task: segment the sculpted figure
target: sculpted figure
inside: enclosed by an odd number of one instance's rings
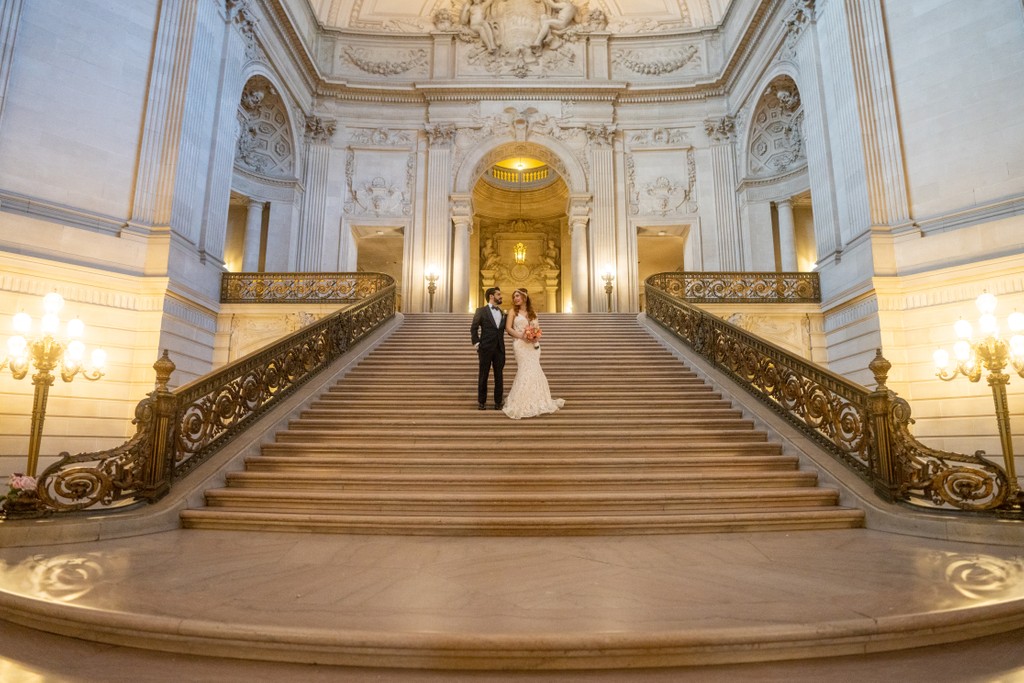
[[[483,251],[483,261],[481,267],[482,270],[492,270],[496,269],[499,263],[499,257],[494,246],[492,239],[486,239]]]
[[[460,18],[461,23],[466,24],[479,36],[486,50],[490,53],[494,53],[497,47],[493,30],[488,16],[493,0],[467,0],[463,6]]]
[[[577,8],[572,2],[559,0],[543,0],[544,4],[551,10],[553,16],[543,16],[540,20],[540,30],[532,46],[535,51],[540,50],[544,43],[550,39],[552,32],[560,32],[568,28],[576,16]]]
[[[555,244],[555,240],[547,240],[547,248],[542,259],[545,266],[550,270],[558,269],[557,261],[558,262],[559,251]]]

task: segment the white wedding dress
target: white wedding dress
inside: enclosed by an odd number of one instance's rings
[[[513,342],[513,349],[517,367],[516,375],[510,391],[503,405],[503,412],[512,419],[528,418],[554,412],[564,406],[564,399],[552,399],[548,382],[540,364],[541,350],[534,347],[534,343],[517,338]],[[520,334],[527,328],[529,321],[525,315],[520,314],[513,320],[513,329]]]

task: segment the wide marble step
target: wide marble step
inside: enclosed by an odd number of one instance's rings
[[[508,514],[570,514],[587,515],[647,513],[705,513],[711,504],[715,512],[726,513],[742,510],[815,508],[837,506],[838,490],[826,488],[753,488],[745,485],[740,489],[682,490],[662,491],[604,490],[564,491],[557,494],[544,490],[514,491],[463,491],[446,488],[427,491],[371,491],[227,488],[207,490],[205,498],[208,507],[226,506],[235,509],[264,509],[285,512],[324,513],[463,514],[497,515]]]
[[[562,459],[580,456],[626,457],[674,457],[683,460],[695,455],[706,456],[734,456],[782,454],[781,445],[763,440],[738,441],[734,440],[713,441],[706,433],[700,438],[681,443],[676,441],[646,442],[641,446],[607,440],[595,440],[580,449],[580,443],[569,440],[548,442],[529,450],[531,455]],[[468,447],[456,448],[442,439],[413,444],[403,439],[362,441],[355,442],[343,439],[296,439],[280,440],[262,445],[262,453],[266,455],[303,455],[318,456],[335,454],[371,456],[378,455],[431,456],[442,453],[454,457],[479,458],[483,452],[498,451],[490,445],[485,449],[473,444]]]
[[[183,511],[182,524],[187,528],[263,531],[294,531],[348,534],[399,533],[403,535],[504,536],[543,536],[671,534],[816,530],[857,528],[863,525],[863,512],[855,509],[834,508],[771,510],[722,513],[710,512],[687,514],[612,514],[597,516],[547,514],[523,516],[512,514],[496,516],[484,515],[475,511],[468,515],[418,515],[290,513],[278,511],[207,508]]]

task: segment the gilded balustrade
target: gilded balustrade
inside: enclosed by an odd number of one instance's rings
[[[380,273],[224,273],[222,277],[221,303],[301,303],[305,302],[328,303],[345,303],[362,299],[388,286],[392,281],[391,277]]]
[[[98,506],[117,507],[159,499],[171,486],[239,435],[243,430],[396,314],[394,280],[385,275],[349,279],[375,285],[350,290],[354,303],[282,339],[193,382],[173,390],[166,388],[174,367],[166,351],[154,366],[157,376],[156,389],[137,405],[135,415],[136,434],[122,446],[104,451],[71,455],[66,453],[38,476],[36,496],[5,507],[8,517],[24,517],[83,510]]]
[[[788,272],[784,273],[768,272],[698,272],[694,273],[678,272],[667,272],[650,276],[647,282],[672,296],[696,303],[820,303],[821,293],[818,273]]]
[[[878,384],[875,392],[789,353],[681,299],[683,274],[667,273],[652,276],[646,281],[647,315],[721,370],[869,483],[882,497],[920,507],[993,513],[1004,516],[1021,517],[1021,510],[1009,496],[1010,488],[1003,469],[979,456],[945,452],[929,448],[915,439],[908,428],[912,421],[909,404],[884,385],[890,365],[878,352],[870,367]]]

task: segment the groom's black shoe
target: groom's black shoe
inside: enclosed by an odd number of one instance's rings
[[[479,404],[478,405],[478,410],[484,410],[486,409],[486,405],[482,403],[481,403]]]
[[[495,404],[494,409],[497,410],[502,410],[503,406],[503,404]]]

